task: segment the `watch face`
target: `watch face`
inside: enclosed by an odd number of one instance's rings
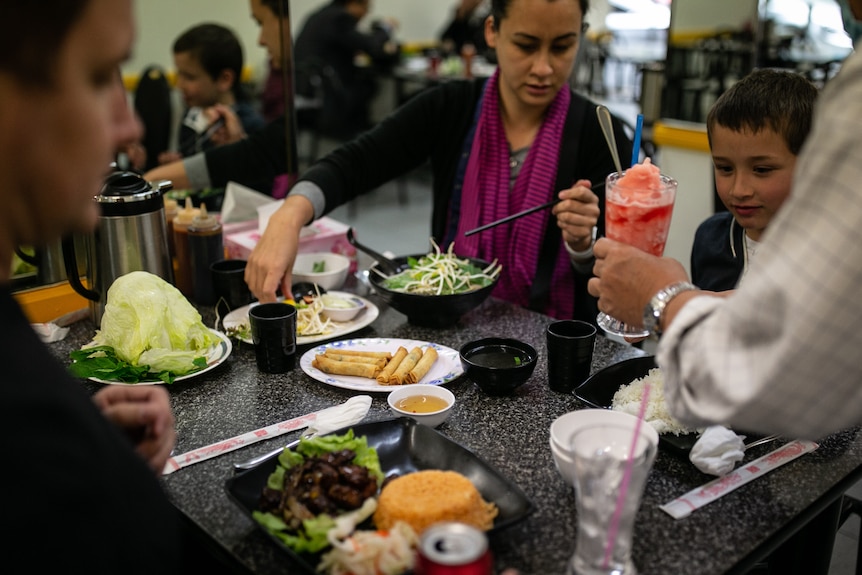
[[[645,307],[643,318],[643,323],[645,329],[655,334],[661,312],[653,307],[652,302]]]

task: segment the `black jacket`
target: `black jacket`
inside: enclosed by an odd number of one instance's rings
[[[714,291],[734,290],[744,269],[745,257],[745,245],[743,239],[744,229],[737,224],[731,213],[721,212],[710,217],[699,226],[696,232],[692,250],[691,261],[692,282],[702,289]]]

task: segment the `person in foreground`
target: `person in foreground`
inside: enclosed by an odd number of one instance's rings
[[[341,204],[429,161],[434,174],[432,236],[444,249],[453,241],[455,254],[500,261],[504,270],[494,295],[557,317],[580,317],[595,321],[595,300],[586,293],[586,276],[574,268],[573,260],[585,262],[589,271],[594,226],[603,227],[603,190],[593,193],[589,185],[602,182],[615,169],[596,117],[594,104],[570,91],[568,83],[580,39],[587,0],[495,0],[485,36],[498,55],[499,70],[490,80],[451,81],[417,96],[377,126],[313,165],[292,189],[250,257],[245,279],[260,301],[273,301],[278,288],[288,293],[301,228]],[[217,185],[229,178],[239,181],[266,173],[274,175],[284,170],[284,123],[277,123],[282,132],[267,139],[254,137],[205,153],[206,179]],[[467,238],[463,232],[555,198],[563,200],[553,208]],[[631,156],[631,145],[619,123],[614,124],[621,157]],[[184,177],[183,170],[159,177]]]
[[[727,210],[711,216],[698,226],[692,248],[691,263],[692,282],[702,289],[721,291],[733,289],[750,268],[768,225],[789,194],[798,155],[810,130],[818,89],[800,73],[760,68],[753,71],[722,94],[712,107],[707,117],[707,130],[713,162],[717,194]]]
[[[134,39],[131,0],[53,0],[42,2],[0,2],[0,202],[4,207],[0,214],[0,332],[0,433],[8,469],[0,483],[6,499],[3,510],[5,559],[11,564],[26,565],[27,572],[136,573],[173,573],[179,568],[182,548],[178,518],[156,480],[176,441],[168,394],[159,387],[108,386],[91,398],[41,342],[11,294],[10,265],[15,245],[41,245],[68,233],[91,231],[99,214],[92,195],[100,187],[116,148],[140,135],[119,78],[119,64],[128,56]]]
[[[734,292],[723,292],[724,298],[688,287],[685,269],[673,259],[652,257],[627,246],[603,239],[594,246],[597,259],[589,286],[603,311],[634,325],[644,325],[647,314],[662,332],[656,359],[664,372],[666,398],[672,415],[693,426],[723,423],[748,430],[814,439],[862,423],[862,363],[857,360],[862,343],[862,300],[859,296],[862,279],[862,147],[858,136],[862,127],[862,55],[858,51],[848,57],[838,75],[827,83],[818,101],[812,131],[799,157],[792,192],[771,224],[758,251],[758,262]],[[856,20],[862,19],[862,0],[849,1]],[[655,296],[668,288],[663,300],[669,300],[664,309]]]

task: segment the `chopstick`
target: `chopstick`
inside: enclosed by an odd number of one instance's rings
[[[495,221],[467,231],[464,234],[465,237],[478,233],[497,226],[534,213],[554,206],[562,201],[558,198],[554,200],[528,209]],[[603,181],[590,187],[591,190],[596,190],[604,186],[605,182]]]
[[[195,141],[195,149],[200,150],[201,146],[209,140],[219,128],[225,125],[225,121],[223,117],[220,116],[207,127],[205,131],[198,136]]]

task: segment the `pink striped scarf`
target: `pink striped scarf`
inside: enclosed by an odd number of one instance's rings
[[[459,223],[455,241],[455,252],[462,256],[477,257],[490,261],[497,259],[503,266],[502,275],[492,295],[523,306],[529,306],[530,288],[536,275],[538,259],[547,225],[557,225],[549,209],[465,238],[463,232],[546,202],[556,197],[555,183],[560,145],[571,95],[567,87],[561,89],[549,108],[543,124],[528,152],[525,162],[511,191],[509,187],[510,174],[509,149],[499,108],[499,70],[487,82],[462,188]],[[574,310],[574,273],[561,239],[551,282],[551,297],[544,312],[552,317],[571,318]]]

